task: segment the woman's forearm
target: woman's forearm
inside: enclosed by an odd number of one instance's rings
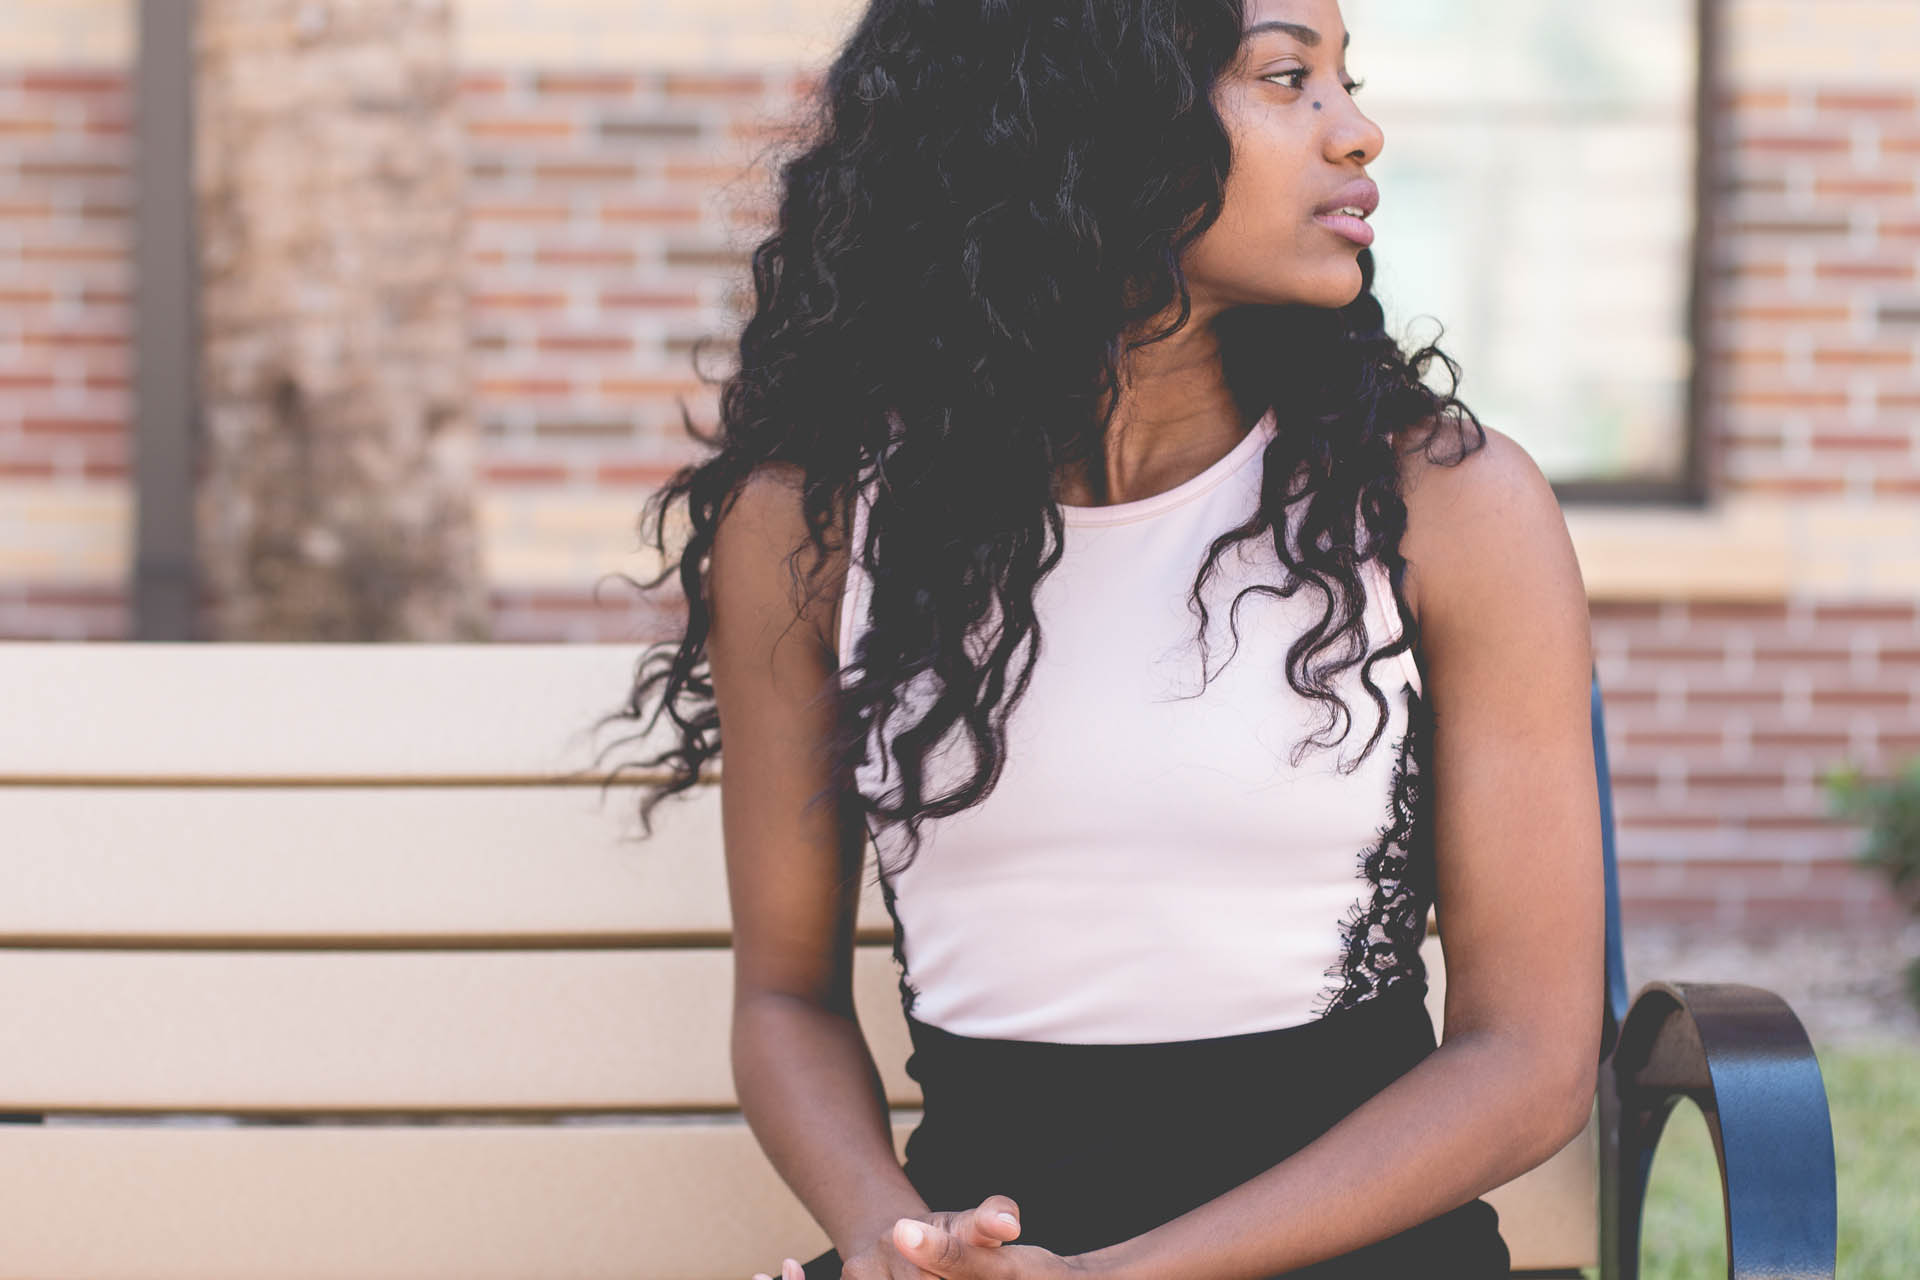
[[[894,1150],[883,1085],[858,1024],[808,1001],[771,993],[737,1001],[732,1031],[733,1075],[743,1114],[772,1164],[845,1258],[871,1244],[900,1217],[925,1215],[929,1208],[907,1179]]]
[[[1561,1067],[1545,1079],[1542,1064],[1565,1060],[1540,1048],[1493,1035],[1464,1035],[1446,1042],[1307,1146],[1241,1185],[1154,1229],[1076,1259],[1094,1275],[1113,1280],[1258,1280],[1356,1249],[1447,1212],[1544,1161],[1577,1134],[1576,1109],[1583,1125],[1591,1097],[1591,1074]]]

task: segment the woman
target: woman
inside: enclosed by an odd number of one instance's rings
[[[753,255],[755,294],[711,457],[680,472],[647,507],[663,556],[667,508],[686,501],[686,542],[669,561],[687,600],[684,636],[643,660],[625,714],[670,713],[679,735],[642,817],[727,744],[722,801],[737,966],[732,1056],[742,1108],[763,1150],[834,1243],[782,1279],[1506,1275],[1508,1254],[1483,1194],[1558,1151],[1587,1121],[1598,1051],[1602,909],[1585,592],[1552,489],[1524,451],[1421,380],[1436,346],[1407,355],[1384,333],[1369,247],[1381,132],[1355,104],[1337,0],[873,0],[828,71],[816,134],[783,169],[778,228]],[[852,932],[866,836],[873,839],[925,1111],[899,1165],[874,1064],[852,1010]],[[1436,1048],[1418,947],[1436,905],[1448,974],[1443,1042]]]

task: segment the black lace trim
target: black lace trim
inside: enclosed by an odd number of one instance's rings
[[[892,953],[899,973],[898,985],[903,1012],[911,1016],[918,994],[917,989],[910,983],[904,951],[904,931],[895,908],[896,894],[890,879],[882,873],[879,880],[884,905],[893,924],[894,936]]]
[[[1373,890],[1366,902],[1355,901],[1341,924],[1341,958],[1324,972],[1335,981],[1321,997],[1315,1016],[1350,1008],[1405,982],[1425,983],[1426,973],[1420,950],[1435,889],[1431,812],[1431,708],[1409,683],[1405,687],[1408,709],[1408,728],[1397,745],[1389,796],[1388,817],[1375,844],[1359,855],[1359,872]]]

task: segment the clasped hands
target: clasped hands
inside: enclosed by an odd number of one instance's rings
[[[1089,1274],[1076,1260],[1039,1247],[1008,1243],[1019,1233],[1018,1206],[1006,1195],[991,1195],[973,1209],[931,1212],[924,1218],[901,1218],[869,1247],[842,1261],[842,1280],[1057,1280]],[[802,1265],[795,1259],[784,1259],[779,1280],[804,1280]],[[753,1280],[773,1280],[764,1273],[757,1273]]]

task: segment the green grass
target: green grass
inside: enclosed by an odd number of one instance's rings
[[[1817,1050],[1831,1108],[1836,1152],[1839,1242],[1838,1275],[1849,1280],[1907,1280],[1920,1275],[1920,1048],[1886,1045]],[[1691,1102],[1677,1105],[1654,1157],[1648,1192],[1642,1255],[1645,1280],[1703,1280],[1726,1275],[1723,1208],[1713,1151],[1703,1117]]]

